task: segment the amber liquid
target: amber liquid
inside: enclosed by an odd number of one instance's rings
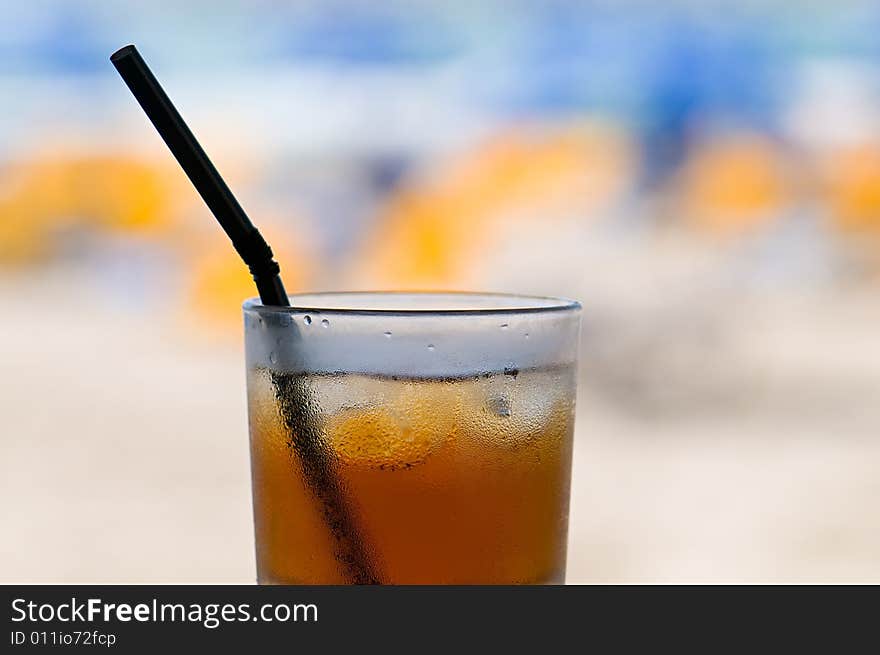
[[[510,371],[461,379],[419,380],[355,374],[292,376],[253,369],[248,380],[253,491],[258,581],[262,583],[301,584],[535,584],[564,582],[575,385],[571,369]]]

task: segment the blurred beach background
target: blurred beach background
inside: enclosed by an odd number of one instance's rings
[[[584,305],[569,552],[569,582],[880,582],[880,40],[880,5],[860,0],[794,2],[316,2],[0,2],[0,225],[0,582],[253,582],[254,567],[240,303],[254,291],[248,274],[108,61],[116,47],[135,42],[278,257],[288,290],[413,289],[491,290],[575,297]]]

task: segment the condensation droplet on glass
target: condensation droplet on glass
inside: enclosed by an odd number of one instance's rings
[[[278,355],[275,351],[271,351],[269,356],[269,360],[271,364],[277,364],[278,360]]]
[[[487,402],[487,407],[490,412],[499,417],[508,418],[511,416],[511,406],[509,398],[500,396],[489,398]]]
[[[303,320],[306,325],[310,325],[312,322],[311,316],[307,315],[305,316],[304,316]]]
[[[527,339],[529,339],[529,335],[530,336],[528,332],[524,334],[524,338]]]
[[[386,331],[382,334],[384,334],[385,338],[390,339],[392,335],[392,332],[390,331]]]
[[[433,351],[435,350],[435,346],[433,344],[429,344],[427,347],[427,348],[429,351]]]
[[[500,327],[503,331],[504,330],[508,329],[509,325],[506,323],[502,324],[501,323]]]
[[[328,319],[322,319],[321,323],[322,327],[327,328],[328,328],[330,324]]]

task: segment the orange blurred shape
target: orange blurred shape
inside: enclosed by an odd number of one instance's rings
[[[583,217],[609,201],[620,190],[629,162],[629,150],[617,132],[590,125],[580,125],[575,127],[544,129],[516,129],[500,133],[477,148],[447,162],[421,180],[416,181],[395,196],[380,215],[377,229],[367,240],[352,275],[360,286],[396,288],[440,288],[453,286],[465,278],[468,265],[491,249],[495,232],[503,229],[512,221],[528,221],[537,230],[548,229],[548,223],[561,218]]]
[[[171,220],[170,204],[171,184],[164,169],[148,163],[123,156],[107,156],[62,154],[46,156],[27,161],[15,162],[0,171],[0,263],[23,263],[50,256],[54,250],[52,237],[70,228],[82,228],[141,234],[155,233],[167,227]]]
[[[248,269],[219,227],[202,236],[193,250],[183,252],[186,280],[184,284],[184,311],[187,323],[197,326],[195,333],[241,339],[241,305],[245,299],[257,295],[255,285]],[[289,293],[306,290],[315,270],[315,257],[309,252],[306,235],[297,235],[293,229],[270,224],[266,227],[261,226],[262,233],[270,245],[281,268],[282,279]],[[190,240],[191,246],[197,242]]]
[[[52,217],[56,215],[51,212],[48,199],[55,191],[49,187],[53,184],[57,184],[58,180],[48,180],[43,193],[38,194],[29,189],[30,179],[14,165],[0,170],[0,265],[18,265],[44,260],[53,253],[53,244],[49,236],[52,226]],[[55,229],[62,227],[61,223],[69,220],[69,216],[57,215]]]
[[[699,146],[684,168],[681,179],[681,201],[686,220],[699,229],[722,236],[742,234],[752,231],[778,218],[793,193],[781,158],[773,144],[766,138],[750,133],[714,139]]]
[[[837,150],[827,157],[822,166],[822,194],[830,209],[834,224],[846,232],[864,233],[868,232],[875,233],[880,232],[880,144],[861,144]]]
[[[171,189],[163,170],[154,165],[123,157],[96,157],[72,162],[70,174],[76,187],[75,197],[81,215],[88,221],[110,230],[133,233],[138,232],[142,233],[158,231],[168,226],[170,219],[169,209]]]

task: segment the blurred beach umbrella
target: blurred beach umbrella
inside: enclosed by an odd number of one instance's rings
[[[834,225],[844,232],[854,234],[869,234],[880,235],[880,143],[866,142],[836,149],[825,157],[821,167],[823,199],[828,206]]]
[[[25,264],[52,256],[58,245],[54,238],[75,229],[106,231],[123,234],[144,236],[158,233],[170,227],[173,217],[171,209],[173,191],[162,166],[123,156],[92,154],[60,154],[11,163],[0,171],[0,262],[10,265]]]
[[[629,145],[619,133],[602,125],[580,124],[575,126],[511,128],[424,173],[420,178],[405,182],[380,214],[376,229],[369,235],[349,276],[356,285],[380,287],[437,288],[468,284],[474,270],[481,267],[508,231],[517,230],[520,235],[547,233],[560,221],[583,222],[609,204],[620,192],[632,167]],[[519,241],[522,248],[530,248],[528,239]]]
[[[727,237],[751,233],[778,219],[791,201],[794,192],[784,159],[779,147],[767,138],[757,134],[740,133],[732,135],[714,137],[696,144],[679,177],[678,203],[685,222],[706,234]]]

